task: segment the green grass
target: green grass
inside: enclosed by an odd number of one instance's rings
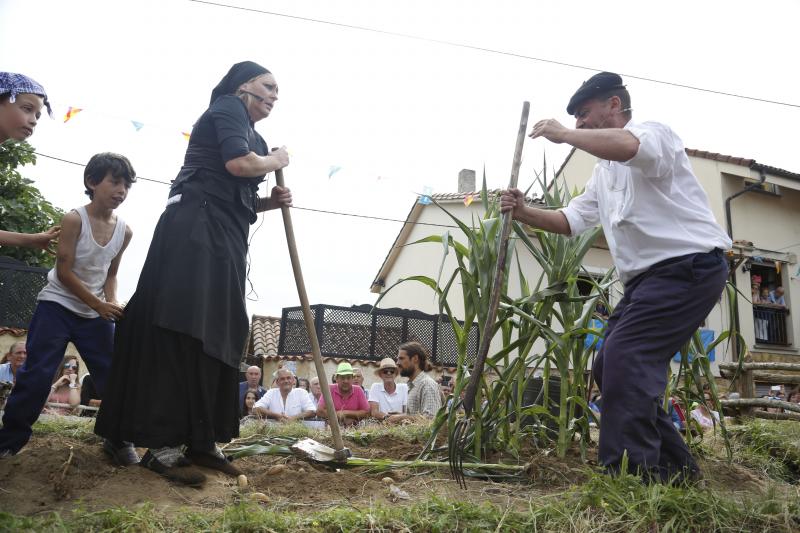
[[[773,479],[795,483],[800,482],[800,424],[793,421],[767,421],[759,419],[748,419],[744,424],[728,429],[732,437],[733,457],[735,462],[762,472]]]
[[[343,438],[358,445],[367,446],[373,442],[384,437],[389,437],[411,443],[420,443],[420,449],[431,433],[431,427],[427,424],[414,424],[399,426],[388,426],[378,424],[368,426],[343,429],[342,434]],[[281,437],[299,439],[308,437],[321,442],[331,442],[331,434],[329,430],[319,430],[308,428],[301,423],[297,422],[288,424],[266,424],[252,423],[242,426],[240,432],[240,439],[247,439],[257,437],[264,437],[268,438]]]
[[[615,479],[592,473],[588,482],[565,492],[531,499],[527,509],[519,506],[508,508],[459,500],[434,499],[406,507],[383,505],[335,507],[326,510],[300,513],[283,507],[264,507],[251,503],[241,502],[230,505],[222,511],[201,511],[185,509],[168,515],[147,505],[131,509],[117,508],[94,512],[79,510],[67,516],[54,513],[33,517],[20,517],[0,512],[0,531],[56,531],[77,532],[122,531],[305,531],[328,532],[371,531],[453,532],[458,531],[585,531],[624,532],[647,531],[656,523],[660,532],[754,531],[796,531],[800,526],[800,507],[797,501],[780,499],[772,492],[752,500],[740,499],[700,488],[676,488],[659,485],[644,486],[637,477],[627,476]]]
[[[66,437],[89,443],[97,443],[101,441],[101,438],[94,434],[94,418],[65,417],[57,416],[47,416],[39,419],[33,426],[33,435],[39,437],[55,435],[62,437]]]

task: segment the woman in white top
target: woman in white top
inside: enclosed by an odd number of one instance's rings
[[[395,381],[398,371],[397,364],[390,358],[384,358],[380,363],[379,368],[374,372],[382,381],[373,384],[369,392],[369,403],[371,410],[371,417],[380,420],[386,420],[390,415],[404,413],[407,404],[408,394],[408,386],[405,384],[397,384]]]

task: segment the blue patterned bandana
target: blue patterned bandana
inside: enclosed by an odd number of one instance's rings
[[[44,89],[38,82],[22,74],[7,72],[0,72],[0,95],[10,94],[10,102],[15,102],[17,94],[35,94],[43,97],[45,105],[51,118],[53,117],[53,113],[48,98]]]

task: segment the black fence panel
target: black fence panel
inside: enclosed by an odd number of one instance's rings
[[[399,344],[410,341],[418,341],[430,350],[433,363],[448,366],[455,366],[457,362],[457,348],[453,328],[446,316],[429,315],[418,311],[399,309],[375,309],[370,305],[343,307],[319,304],[311,307],[314,324],[323,356],[376,361],[386,357],[395,358]],[[279,355],[299,355],[311,353],[311,347],[307,336],[301,307],[283,308],[278,351]],[[467,363],[474,362],[478,347],[478,327],[473,325],[469,337]]]
[[[32,267],[22,262],[8,257],[0,256],[0,326],[27,329],[30,323],[37,301],[38,294],[47,282],[48,269],[37,267]]]

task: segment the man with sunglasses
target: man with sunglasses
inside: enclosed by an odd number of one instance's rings
[[[380,420],[387,420],[391,415],[405,413],[408,397],[408,386],[404,384],[399,384],[395,382],[398,372],[398,367],[391,358],[384,358],[375,373],[381,381],[372,384],[368,397],[371,411],[371,417]]]

